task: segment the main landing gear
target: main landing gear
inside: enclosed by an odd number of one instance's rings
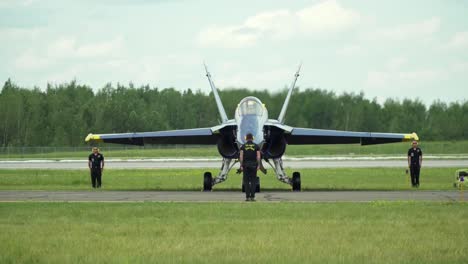
[[[293,173],[292,184],[292,190],[296,192],[300,192],[301,190],[301,181],[300,174],[299,172],[295,172]]]
[[[297,192],[301,191],[301,180],[300,173],[298,172],[294,172],[292,178],[289,178],[286,174],[283,167],[283,163],[281,158],[276,158],[274,159],[273,160],[273,164],[268,160],[267,159],[268,164],[272,167],[276,174],[278,180],[284,183],[288,184],[292,186],[292,191]]]
[[[203,191],[211,191],[212,189],[212,185],[213,179],[212,181],[212,176],[211,172],[205,172],[204,174]]]
[[[238,161],[237,160],[232,163],[231,165],[232,159],[223,158],[222,165],[220,171],[217,177],[213,178],[211,172],[205,172],[204,174],[203,191],[212,191],[212,187],[217,184],[225,181],[229,172],[232,168]]]
[[[276,174],[278,180],[284,183],[288,184],[292,187],[292,191],[297,192],[301,192],[301,176],[299,172],[293,172],[292,178],[289,178],[286,174],[284,170],[281,158],[276,158],[278,159],[273,159],[273,165],[267,159],[267,161],[274,170]],[[232,159],[223,159],[223,163],[221,167],[221,170],[217,177],[213,178],[211,172],[204,172],[203,191],[212,191],[212,187],[216,184],[223,182],[227,179],[227,174],[238,161],[234,161],[231,165]],[[257,177],[256,192],[260,192],[260,179],[261,178]],[[242,192],[245,192],[244,184],[242,184]],[[265,171],[261,170],[266,173],[265,169]]]

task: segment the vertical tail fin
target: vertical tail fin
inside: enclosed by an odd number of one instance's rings
[[[279,122],[282,123],[284,122],[285,115],[286,113],[292,92],[295,86],[295,84],[299,76],[300,68],[301,70],[302,63],[301,63],[298,68],[294,76],[294,79],[289,89],[287,96],[283,105],[280,113],[278,119]]]
[[[204,64],[205,69],[206,71],[206,75],[208,79],[213,93],[216,101],[217,107],[221,117],[223,123],[227,121],[228,121],[228,119],[224,108],[218,93],[216,88],[211,78],[211,74],[209,72],[206,64]]]

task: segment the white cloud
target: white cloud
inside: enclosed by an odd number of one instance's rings
[[[35,2],[37,2],[37,0],[25,0],[21,1],[15,0],[1,0],[0,3],[0,8],[4,8],[19,7],[17,6],[23,7],[27,7],[31,5]]]
[[[461,32],[457,32],[452,38],[448,44],[448,47],[451,48],[468,48],[468,31],[465,31]]]
[[[211,45],[222,46],[232,48],[249,46],[255,43],[259,37],[256,32],[248,32],[247,30],[243,30],[242,27],[234,27],[236,26],[224,27],[213,26],[200,32],[198,39],[199,43],[204,46],[213,46]]]
[[[42,35],[46,31],[42,28],[26,28],[6,27],[0,27],[0,41],[3,43],[13,43],[25,41],[31,41],[34,39],[36,39]]]
[[[406,58],[402,57],[393,57],[395,58],[391,58],[387,63],[387,67],[388,69],[393,71],[400,70],[400,68],[406,64],[407,64],[408,60]]]
[[[263,12],[251,17],[247,18],[242,25],[234,26],[212,26],[201,31],[198,38],[200,44],[207,46],[214,45],[228,47],[244,47],[254,45],[259,38],[267,36],[274,38],[284,39],[291,35],[295,29],[293,26],[293,17],[288,10],[275,10],[277,11]]]
[[[47,58],[42,56],[38,56],[31,52],[32,51],[27,51],[22,54],[15,59],[14,63],[15,67],[19,69],[30,70],[37,70],[42,69],[49,66],[52,62]]]
[[[36,49],[30,48],[24,51],[17,56],[14,61],[14,65],[17,69],[30,70],[34,70],[43,69],[59,63],[63,61],[73,61],[71,65],[76,66],[79,59],[87,59],[98,58],[104,60],[108,60],[116,57],[123,52],[122,51],[123,42],[120,36],[108,41],[89,43],[79,45],[76,37],[72,36],[67,37],[61,37],[48,45],[36,46]],[[77,72],[76,68],[73,73]]]
[[[392,28],[383,29],[379,31],[372,33],[373,36],[390,40],[402,40],[422,38],[429,36],[431,36],[436,33],[440,30],[440,18],[436,17],[431,17],[433,18],[428,19],[415,23],[399,25]]]
[[[81,44],[82,45],[77,44],[76,37],[62,37],[58,39],[53,43],[49,46],[48,51],[49,56],[55,57],[66,58],[93,58],[118,55],[122,49],[123,45],[123,39],[120,35],[111,40],[91,43]]]
[[[24,6],[29,6],[35,3],[36,2],[38,1],[36,0],[25,0],[21,2],[21,5]]]
[[[67,82],[74,79],[81,80],[86,83],[93,79],[97,81],[98,85],[103,85],[108,82],[119,82],[125,84],[131,82],[135,84],[139,84],[156,83],[160,70],[160,68],[155,61],[148,58],[143,58],[139,60],[135,58],[130,59],[122,58],[123,59],[88,61],[80,61],[73,65],[66,67],[61,70],[45,76],[42,81],[44,83],[60,83]],[[96,79],[96,72],[100,76]]]
[[[291,35],[295,33],[296,29],[295,28],[298,22],[293,14],[291,14],[289,10],[278,10],[274,11],[268,12],[263,12],[249,18],[245,21],[243,29],[250,29],[264,36],[268,34],[269,37],[282,39],[287,38]]]
[[[448,77],[446,72],[441,70],[435,69],[417,69],[415,70],[401,71],[397,70],[377,71],[372,71],[368,72],[366,81],[365,86],[372,88],[389,88],[393,89],[397,87],[407,87],[412,85],[429,84],[432,82],[446,79]]]
[[[337,55],[345,56],[349,56],[353,55],[357,53],[360,53],[362,50],[361,46],[357,45],[346,45],[346,46],[339,48],[336,52]]]
[[[374,88],[397,87],[406,87],[409,85],[416,85],[429,83],[446,79],[448,77],[448,73],[445,69],[433,68],[404,69],[408,63],[408,59],[404,57],[396,57],[389,59],[382,70],[372,70],[368,72],[365,84],[368,87]]]
[[[340,31],[350,27],[351,26],[356,24],[360,19],[360,14],[352,9],[346,9],[340,5],[334,0],[325,1],[313,6],[304,8],[296,13],[297,17],[301,20],[301,25],[305,31],[310,32],[335,31]]]
[[[123,43],[123,38],[120,36],[108,41],[99,42],[87,44],[77,47],[76,52],[78,57],[86,57],[86,58],[90,57],[113,56],[118,55],[122,49]]]
[[[55,41],[48,47],[47,54],[52,57],[67,57],[74,56],[76,41],[74,37],[61,37]]]
[[[346,9],[340,5],[334,0],[327,0],[294,12],[285,9],[263,12],[247,18],[244,22],[239,25],[221,26],[212,26],[202,30],[198,36],[198,41],[202,46],[244,47],[254,45],[260,38],[281,39],[287,39],[298,34],[311,34],[335,32],[343,30],[353,26],[359,21],[360,17],[359,13],[350,9]]]
[[[81,65],[74,65],[69,67],[68,67],[59,71],[54,72],[51,74],[43,78],[42,82],[44,83],[59,84],[69,82],[73,80],[78,80],[79,82],[79,77],[84,77],[81,75],[84,69],[85,68]],[[82,78],[82,80],[87,80],[84,78]]]
[[[282,85],[289,82],[293,72],[292,70],[284,67],[280,67],[274,68],[260,72],[256,72],[246,71],[240,67],[236,67],[237,69],[231,74],[220,74],[216,76],[215,84],[219,88],[228,88],[232,87],[237,88],[250,88],[254,85],[262,89],[276,90],[277,89],[282,88]]]
[[[461,74],[466,75],[466,74],[468,71],[468,61],[460,61],[452,63],[448,69],[453,73],[457,74]]]

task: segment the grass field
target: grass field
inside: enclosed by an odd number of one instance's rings
[[[402,168],[332,168],[328,169],[302,169],[301,173],[303,190],[405,190],[410,189],[409,177]],[[201,169],[157,169],[115,170],[105,170],[103,176],[103,190],[201,190],[202,184],[202,176],[205,170]],[[0,189],[5,190],[83,190],[90,189],[90,178],[88,170],[0,170]],[[421,190],[452,190],[455,168],[423,168],[421,172]],[[269,170],[267,175],[260,174],[262,190],[274,189],[279,190],[290,190],[289,186],[277,181],[273,171]],[[231,171],[227,181],[214,187],[214,190],[240,190],[242,176]],[[288,175],[292,175],[292,170],[287,170]]]
[[[326,145],[288,146],[286,153],[289,156],[299,157],[312,156],[337,155],[351,156],[368,155],[405,155],[411,144],[407,143],[401,143],[365,146],[355,145]],[[201,146],[195,147],[184,146],[162,147],[158,148],[154,147],[139,148],[133,147],[121,147],[113,145],[101,146],[101,150],[107,158],[152,158],[175,157],[219,157],[216,146],[206,147]],[[0,159],[82,159],[87,157],[90,152],[90,148],[85,147],[73,148],[29,148],[0,148]],[[421,147],[425,154],[449,154],[453,155],[468,154],[468,141],[436,141],[432,142],[422,142]]]
[[[368,203],[168,203],[0,203],[0,263],[468,263],[468,203],[379,202]]]

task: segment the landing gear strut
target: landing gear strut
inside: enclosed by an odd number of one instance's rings
[[[212,176],[211,172],[205,172],[204,174],[203,191],[212,191],[212,187],[217,184],[225,181],[229,172],[232,168],[238,161],[237,160],[235,161],[231,164],[232,159],[223,158],[222,165],[219,174],[214,179]]]
[[[271,162],[267,160],[269,164],[274,170],[276,174],[278,180],[282,182],[292,186],[292,190],[296,192],[301,191],[301,183],[300,174],[299,172],[295,172],[294,171],[292,179],[287,176],[285,171],[283,167],[283,163],[281,158],[276,158],[274,159],[273,160],[273,165]]]

